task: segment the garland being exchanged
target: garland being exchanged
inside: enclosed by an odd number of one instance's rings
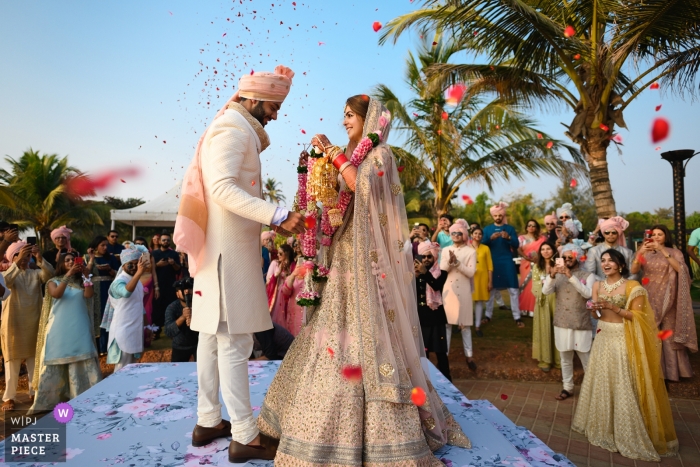
[[[295,201],[299,211],[305,216],[306,231],[299,238],[303,255],[306,261],[302,265],[306,271],[304,275],[304,290],[297,295],[297,304],[301,306],[315,306],[320,303],[321,297],[313,283],[325,282],[328,278],[329,270],[327,265],[320,264],[317,260],[318,251],[317,244],[317,230],[319,211],[317,204],[320,200],[323,204],[321,214],[321,230],[323,234],[320,244],[326,247],[331,245],[333,236],[341,224],[354,193],[346,187],[339,195],[327,183],[335,183],[337,173],[329,159],[330,155],[318,154],[312,149],[305,163],[301,161],[297,169],[299,185]],[[357,168],[363,162],[370,151],[380,143],[380,136],[377,132],[369,134],[361,140],[353,152],[350,163]],[[331,198],[336,203],[329,202]]]

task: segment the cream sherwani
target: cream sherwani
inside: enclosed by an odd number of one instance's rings
[[[208,218],[203,260],[195,279],[191,328],[199,333],[198,356],[198,425],[212,428],[221,422],[221,405],[219,399],[219,386],[231,420],[233,439],[243,444],[250,443],[258,434],[250,403],[247,362],[253,348],[253,333],[272,328],[264,284],[260,277],[261,246],[260,237],[262,224],[270,224],[277,206],[262,200],[261,169],[259,155],[269,142],[262,125],[238,104],[231,104],[224,114],[215,120],[204,139],[201,151],[202,174]]]

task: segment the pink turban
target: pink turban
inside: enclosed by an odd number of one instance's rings
[[[429,252],[434,256],[434,262],[429,272],[436,278],[440,276],[441,273],[438,261],[438,256],[440,252],[440,244],[426,241],[427,242],[420,242],[417,248],[419,256]],[[442,303],[441,293],[432,289],[429,285],[426,285],[426,300],[427,304],[432,310],[436,310]]]
[[[556,223],[558,219],[557,218],[554,212],[551,213],[553,214],[547,215],[544,218],[545,225],[547,223],[552,223],[552,222]]]
[[[8,247],[6,251],[5,256],[10,263],[14,262],[13,261],[14,256],[19,253],[19,252],[27,243],[23,241],[18,241],[14,243],[13,243]]]
[[[462,232],[464,242],[469,242],[469,227],[467,223],[464,219],[456,219],[449,229],[449,233],[458,232]]]
[[[266,231],[261,233],[261,242],[264,243],[268,240],[270,240],[274,241],[276,234],[277,233],[271,230],[270,231]]]
[[[623,233],[629,225],[629,222],[620,216],[616,216],[609,219],[603,221],[600,226],[601,233],[611,229],[617,230],[618,234],[618,243],[623,246],[626,246],[626,241]]]
[[[64,225],[60,227],[53,230],[50,235],[50,238],[54,241],[56,237],[60,236],[62,235],[66,237],[67,241],[67,245],[66,247],[68,251],[72,250],[70,241],[71,235],[73,231],[69,229]]]
[[[266,72],[256,72],[251,75],[244,75],[239,81],[239,89],[237,93],[240,97],[257,100],[275,102],[283,102],[290,90],[292,83],[292,79],[295,75],[292,70],[279,64],[275,69],[274,73]]]
[[[504,216],[504,223],[506,223],[506,209],[508,206],[505,202],[500,202],[490,208],[490,212],[491,216],[496,216],[494,215],[500,214]]]

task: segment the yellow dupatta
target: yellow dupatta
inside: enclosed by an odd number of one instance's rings
[[[679,447],[668,396],[663,377],[661,365],[662,351],[662,344],[657,335],[659,331],[656,325],[654,312],[650,305],[646,291],[637,281],[628,281],[626,288],[627,302],[626,309],[634,315],[632,320],[625,320],[625,343],[632,370],[638,402],[647,432],[657,452],[663,456],[671,456],[677,454]]]

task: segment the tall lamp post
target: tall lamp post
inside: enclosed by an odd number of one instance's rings
[[[674,209],[675,243],[676,247],[683,253],[686,264],[690,271],[690,262],[686,247],[685,203],[684,186],[685,168],[690,159],[698,153],[693,150],[682,150],[668,151],[661,154],[661,157],[666,160],[671,164],[673,171]]]

